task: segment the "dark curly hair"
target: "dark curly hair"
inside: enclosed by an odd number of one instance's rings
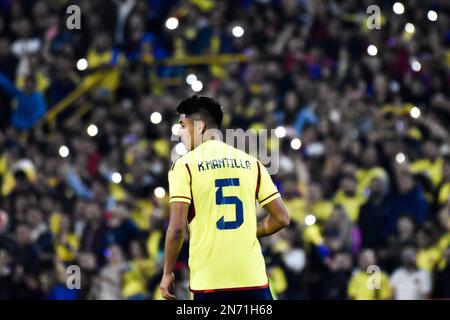
[[[176,111],[180,114],[184,114],[188,116],[195,114],[199,114],[200,118],[210,123],[214,123],[218,127],[220,127],[222,122],[223,116],[223,111],[220,103],[210,97],[194,95],[184,100],[177,106]]]

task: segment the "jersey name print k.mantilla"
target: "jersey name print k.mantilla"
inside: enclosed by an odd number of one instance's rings
[[[266,169],[257,159],[220,141],[208,140],[173,163],[168,175],[169,181],[170,202],[184,202],[190,205],[188,218],[189,222],[190,242],[189,252],[190,288],[192,292],[204,292],[222,290],[263,288],[269,286],[264,259],[257,236],[256,200],[263,206],[280,196],[276,187]]]

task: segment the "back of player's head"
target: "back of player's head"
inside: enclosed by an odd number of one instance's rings
[[[176,109],[179,114],[185,114],[186,116],[190,116],[195,114],[199,115],[200,119],[208,123],[208,124],[220,127],[222,122],[223,116],[223,111],[221,105],[215,100],[209,97],[203,96],[194,95],[186,99],[181,102]]]

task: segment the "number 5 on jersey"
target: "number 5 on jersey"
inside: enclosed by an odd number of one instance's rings
[[[215,187],[218,188],[216,192],[216,205],[220,205],[235,204],[235,214],[236,216],[234,221],[225,221],[225,217],[223,216],[218,220],[216,224],[217,228],[221,230],[225,230],[236,229],[240,227],[244,221],[243,210],[243,206],[242,202],[238,197],[234,196],[223,196],[223,188],[231,186],[239,186],[240,182],[238,178],[231,178],[227,179],[215,179]]]

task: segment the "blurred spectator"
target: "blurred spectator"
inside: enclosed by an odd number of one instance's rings
[[[19,90],[8,78],[5,74],[0,72],[0,88],[9,95],[17,100],[17,108],[12,112],[11,123],[17,129],[24,131],[28,130],[40,119],[44,116],[47,110],[47,104],[43,95],[36,91],[36,81],[33,75],[28,75],[25,80],[25,85],[24,90]]]
[[[270,249],[266,254],[268,258],[268,269],[272,292],[280,299],[300,299],[302,292],[302,278],[306,260],[306,255],[303,246],[303,242],[297,231],[297,227],[294,221],[288,229],[284,229],[281,233],[277,235],[277,239],[272,242]]]
[[[412,221],[411,217],[407,216],[403,216],[398,219],[397,226],[397,235],[390,237],[388,242],[387,247],[380,250],[381,262],[386,269],[387,270],[392,272],[401,262],[401,253],[408,247],[416,247],[417,245],[414,222]]]
[[[432,287],[430,274],[428,271],[419,269],[417,268],[416,259],[416,249],[409,247],[402,250],[402,267],[395,270],[390,279],[390,282],[393,289],[395,300],[414,300],[429,299]]]
[[[373,190],[368,190],[371,185],[374,179],[379,180],[376,182],[377,186],[376,189],[382,188],[385,195],[389,190],[387,190],[388,186],[388,175],[385,169],[379,165],[379,158],[377,150],[375,146],[367,146],[364,150],[361,156],[361,167],[357,169],[356,174],[358,181],[358,192],[365,195],[369,194],[370,195]]]
[[[386,208],[386,193],[385,186],[380,178],[374,178],[371,183],[369,189],[369,197],[367,202],[361,206],[358,218],[358,224],[362,237],[362,248],[380,248],[384,246],[386,242],[385,233],[385,229],[387,220],[385,208]]]
[[[79,299],[90,299],[95,298],[91,295],[93,295],[93,286],[95,282],[94,280],[97,275],[98,270],[100,265],[97,261],[97,259],[95,255],[89,252],[80,252],[77,260],[77,264],[80,268],[80,273],[81,271],[82,276],[80,280],[80,285],[81,287],[78,293]]]
[[[63,214],[63,215],[54,216],[55,224],[58,224],[57,229],[54,235],[54,245],[55,253],[60,261],[64,262],[68,264],[74,262],[77,257],[80,241],[79,235],[72,230],[73,226],[68,216]]]
[[[122,293],[123,297],[129,300],[144,300],[148,299],[149,293],[148,294],[147,284],[148,280],[152,277],[155,272],[155,265],[153,261],[144,256],[144,248],[140,242],[136,240],[133,240],[130,245],[131,258],[128,263],[128,269],[123,276],[123,286]]]
[[[16,245],[11,252],[11,256],[13,259],[12,284],[12,289],[10,293],[11,297],[17,299],[37,299],[40,295],[40,289],[37,281],[37,277],[40,271],[40,265],[37,251],[33,243],[31,243],[30,234],[30,230],[28,226],[24,224],[21,224],[16,226],[16,231],[15,235]]]
[[[107,264],[102,268],[101,268],[98,276],[95,280],[95,285],[93,288],[94,292],[93,295],[94,299],[103,300],[119,300],[123,299],[121,292],[122,290],[122,274],[127,269],[121,248],[117,245],[114,245],[105,250],[105,255],[107,258]]]
[[[84,209],[84,218],[86,223],[82,232],[80,246],[80,250],[84,252],[89,252],[94,254],[98,262],[102,264],[104,257],[104,251],[107,247],[107,240],[106,235],[108,228],[106,223],[103,219],[101,209],[97,203],[87,203]]]
[[[27,275],[37,275],[40,267],[39,264],[38,254],[35,246],[33,242],[31,242],[31,234],[29,226],[25,224],[19,224],[16,228],[16,234],[15,232],[17,246],[13,249],[12,254],[16,263],[18,268],[22,269],[23,267],[23,272]]]
[[[107,92],[104,94],[111,94],[116,91],[120,83],[120,73],[118,68],[116,67],[120,59],[120,53],[118,49],[114,49],[111,38],[107,32],[99,32],[96,37],[94,46],[88,50],[87,57],[88,71],[90,75],[87,76],[84,81],[86,86],[91,86],[96,84],[98,90],[103,90]]]
[[[108,230],[106,233],[106,238],[109,245],[114,244],[119,245],[123,252],[128,252],[128,249],[132,241],[140,236],[140,232],[134,223],[129,217],[129,209],[123,204],[119,204],[110,211],[111,215],[108,220]]]
[[[27,212],[26,221],[30,228],[30,238],[32,242],[36,244],[36,248],[39,254],[41,259],[47,254],[51,254],[53,252],[52,243],[53,238],[51,233],[46,223],[42,212],[38,209],[31,209]]]
[[[445,268],[437,272],[434,281],[435,284],[433,292],[433,298],[442,299],[446,299],[450,298],[450,248],[447,248],[444,255],[445,259]]]
[[[332,213],[330,217],[326,223],[323,227],[323,232],[326,244],[329,249],[333,252],[337,252],[341,250],[352,250],[353,240],[353,227],[351,221],[343,207],[339,205],[335,205]]]
[[[414,181],[414,178],[407,168],[402,167],[396,170],[396,175],[398,183],[398,193],[391,197],[388,202],[386,212],[388,222],[387,226],[390,234],[395,233],[395,229],[399,215],[410,215],[415,224],[421,224],[425,221],[428,211],[428,204],[424,196],[422,188],[419,184]]]
[[[342,205],[345,210],[350,218],[352,222],[357,221],[359,213],[360,207],[364,202],[365,200],[363,196],[357,194],[357,180],[355,176],[351,175],[347,175],[342,177],[340,181],[340,189],[336,194],[334,198],[335,203]]]
[[[442,255],[442,253],[437,243],[436,235],[434,231],[432,226],[429,224],[423,227],[418,231],[417,236],[417,243],[419,249],[417,255],[417,264],[420,269],[426,270],[429,272],[433,272],[437,266]]]
[[[329,266],[330,270],[326,283],[327,283],[325,290],[326,294],[325,298],[335,300],[343,300],[347,298],[347,287],[352,275],[353,261],[351,253],[347,251],[339,251],[335,256],[331,262]]]
[[[442,180],[442,175],[443,159],[439,156],[439,152],[437,143],[433,140],[429,140],[424,143],[424,153],[423,151],[424,158],[416,161],[411,164],[411,171],[416,173],[417,172],[423,172],[426,176],[431,181],[434,186],[438,186]]]
[[[359,270],[353,274],[349,283],[347,294],[350,299],[361,300],[384,300],[391,299],[392,295],[392,289],[389,280],[389,276],[383,271],[372,273],[369,268],[371,266],[376,266],[377,261],[376,260],[375,252],[370,249],[364,249],[359,256]]]
[[[55,270],[56,274],[54,279],[55,283],[48,294],[46,299],[53,300],[78,300],[79,291],[68,288],[67,283],[68,278],[68,274],[66,273],[66,269],[63,263],[59,262],[55,262]],[[52,276],[50,276],[50,280],[43,279],[40,281],[52,281]]]

